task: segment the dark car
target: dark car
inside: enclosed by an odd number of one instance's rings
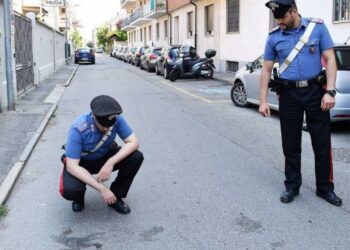
[[[150,47],[146,49],[144,55],[141,56],[140,61],[140,68],[142,69],[146,69],[148,73],[155,69],[156,60],[158,55],[160,55],[162,48],[158,47],[159,48]]]
[[[78,48],[80,49],[76,50],[74,57],[74,61],[76,64],[82,62],[89,62],[93,64],[95,64],[95,55],[92,49],[88,48]]]
[[[155,66],[155,71],[157,75],[164,74],[165,79],[169,79],[169,74],[174,63],[179,55],[179,50],[180,46],[176,45],[172,46],[170,46],[163,48],[159,55],[158,55]]]
[[[142,47],[138,47],[136,51],[132,56],[131,63],[132,64],[136,66],[140,66],[140,60],[141,56],[145,53],[145,50],[149,47],[147,46],[140,46]]]

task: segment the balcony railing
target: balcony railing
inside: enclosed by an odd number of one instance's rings
[[[145,8],[145,16],[148,18],[153,18],[155,19],[166,14],[166,0],[150,0],[148,4],[144,6]]]
[[[136,0],[121,0],[121,8],[127,9],[131,7],[136,4]]]

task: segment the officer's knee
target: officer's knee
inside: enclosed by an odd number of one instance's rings
[[[137,150],[132,154],[133,160],[141,165],[144,159],[143,153],[138,150]]]

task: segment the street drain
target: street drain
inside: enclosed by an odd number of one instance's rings
[[[348,148],[333,148],[332,153],[333,151],[333,158],[335,161],[339,161],[347,163],[350,163],[350,149]]]

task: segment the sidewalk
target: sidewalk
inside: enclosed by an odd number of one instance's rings
[[[231,85],[234,85],[234,81],[235,73],[231,73],[227,72],[223,73],[224,72],[214,72],[213,78],[218,81]]]
[[[71,63],[69,65],[65,65],[51,75],[37,86],[33,87],[20,97],[15,106],[16,111],[10,111],[4,110],[0,115],[0,157],[1,161],[0,170],[0,205],[5,201],[14,183],[25,164],[31,152],[49,120],[57,107],[57,103],[65,88],[63,85],[68,85],[78,66]]]

